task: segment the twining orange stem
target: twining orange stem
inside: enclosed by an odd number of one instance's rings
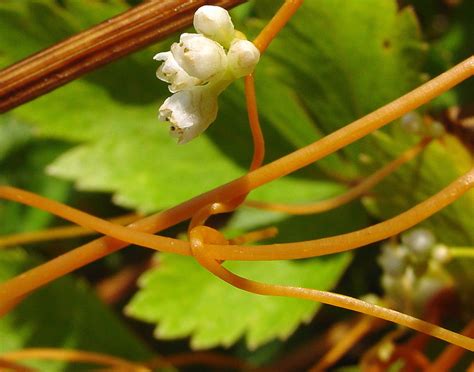
[[[144,372],[149,371],[149,369],[141,364],[132,362],[124,359],[100,353],[84,351],[50,348],[32,348],[15,351],[11,351],[3,354],[0,357],[9,361],[17,361],[35,359],[60,360],[63,361],[87,363],[92,363],[106,366],[115,367],[121,370],[127,371]]]
[[[265,228],[260,230],[252,231],[242,235],[235,238],[229,239],[229,244],[236,245],[240,245],[244,244],[258,241],[275,237],[278,233],[278,229],[275,227]]]
[[[133,223],[126,230],[128,235],[138,231],[154,233],[188,219],[204,206],[219,200],[223,201],[230,200],[239,195],[243,195],[260,186],[288,174],[328,155],[340,149],[427,102],[471,76],[474,71],[474,57],[471,57],[444,73],[407,94],[364,117],[338,130],[316,142],[255,170],[237,179],[170,209]],[[55,258],[44,264],[30,270],[0,285],[0,299],[4,301],[28,293],[65,274],[127,246],[128,237],[122,241],[108,237],[104,237]],[[233,246],[228,246],[225,251],[216,246],[213,251],[214,257],[218,259],[246,259],[258,259],[263,256],[263,252],[244,249],[229,254]],[[185,254],[190,254],[188,245],[164,238],[159,238],[160,249]],[[457,192],[458,196],[470,188],[466,183],[473,174],[462,177],[447,189],[450,192]],[[272,254],[272,259],[292,258],[287,252]],[[456,198],[440,194],[435,200],[443,199],[447,204]],[[412,220],[414,224],[427,217],[426,213],[421,219]],[[399,233],[400,229],[394,228],[391,233]],[[293,256],[299,256],[295,250]],[[359,245],[364,240],[359,238]],[[101,223],[101,227],[108,227]],[[412,226],[405,224],[405,228]],[[307,247],[298,247],[303,250]],[[436,211],[432,208],[432,214]]]
[[[36,370],[28,367],[26,367],[16,363],[2,359],[0,355],[0,371],[11,372],[37,372]]]
[[[250,171],[254,170],[258,168],[262,165],[265,153],[265,146],[264,139],[259,120],[258,111],[255,88],[254,79],[252,74],[246,76],[244,80],[245,88],[245,93],[249,122],[252,135],[253,142],[254,148],[253,158],[250,167]]]
[[[265,143],[259,120],[258,111],[255,88],[254,79],[252,74],[245,76],[244,80],[246,103],[254,150],[250,168],[249,166],[250,171],[257,169],[262,165],[265,152]],[[245,200],[247,196],[247,193],[228,201],[218,201],[209,204],[202,208],[193,215],[188,228],[188,232],[197,226],[203,225],[211,215],[231,212],[240,206]]]
[[[7,367],[13,371],[26,372],[30,372],[34,370],[17,364],[13,361],[20,361],[36,359],[47,360],[56,360],[80,363],[90,363],[110,367],[115,371],[146,372],[156,368],[165,368],[171,366],[177,367],[189,365],[202,365],[241,370],[252,368],[246,362],[237,358],[231,356],[210,352],[201,352],[183,353],[160,357],[156,357],[149,361],[140,363],[131,361],[106,354],[86,351],[55,348],[29,348],[20,350],[8,352],[0,355],[0,367]]]
[[[397,346],[392,356],[391,361],[393,364],[397,359],[402,358],[405,362],[407,367],[413,367],[406,370],[424,370],[430,367],[429,359],[418,350],[409,348],[406,346]],[[389,369],[389,365],[386,365],[384,369],[385,370]],[[443,370],[437,370],[440,371],[445,371]]]
[[[226,260],[270,260],[306,258],[342,252],[376,242],[398,234],[414,226],[453,202],[466,192],[474,187],[474,168],[453,182],[435,195],[404,212],[392,218],[372,226],[352,232],[331,237],[301,242],[244,247],[232,246],[225,248],[218,245],[207,245],[206,248],[211,255],[217,259]]]
[[[458,297],[454,288],[450,287],[446,287],[429,299],[425,306],[425,310],[422,317],[427,321],[433,324],[441,324],[443,317],[449,318],[452,314],[457,312]],[[404,344],[409,348],[419,350],[424,350],[429,340],[427,336],[423,334],[417,334]]]
[[[87,229],[81,226],[63,226],[40,231],[27,232],[9,235],[7,236],[0,236],[0,249],[10,246],[21,245],[62,239],[73,238],[97,234],[96,230]],[[140,216],[134,213],[107,220],[110,222],[116,224],[125,225],[137,220]]]
[[[112,236],[125,242],[129,242],[128,234],[132,234],[136,243],[145,247],[150,245],[149,241],[150,239],[155,243],[152,245],[160,245],[172,247],[170,251],[174,253],[182,253],[187,251],[187,244],[178,240],[163,237],[155,236],[139,231],[134,230],[127,227],[121,226],[91,215],[66,205],[17,188],[6,186],[0,186],[0,197],[39,208],[88,228],[99,232],[105,235]]]
[[[381,360],[380,350],[388,345],[392,349],[393,350],[390,346],[394,345],[396,341],[407,334],[407,329],[398,327],[384,335],[382,339],[377,342],[377,343],[364,353],[360,359],[359,365],[363,371],[378,372],[383,372],[387,369],[384,365],[387,359],[390,360],[390,349],[387,357],[386,352],[383,356],[384,361]],[[437,325],[432,325],[435,327]]]
[[[253,42],[262,54],[266,50],[270,43],[286,24],[302,4],[304,0],[286,0],[285,2],[258,36],[254,40]]]
[[[462,347],[469,350],[474,351],[474,339],[467,337],[397,311],[378,306],[358,299],[335,293],[306,288],[270,284],[258,282],[241,277],[224,268],[208,251],[209,245],[203,243],[208,241],[206,237],[206,230],[196,227],[190,232],[190,243],[193,254],[197,261],[206,269],[221,279],[236,287],[246,291],[262,295],[301,298],[343,308],[392,322],[430,335],[445,341]],[[246,246],[241,249],[245,250]]]
[[[375,319],[367,316],[362,316],[358,321],[345,335],[345,337],[338,342],[320,359],[316,365],[309,370],[311,372],[315,372],[324,371],[340,359],[352,347],[364,336],[369,333],[375,323]]]
[[[430,139],[423,139],[420,143],[407,150],[397,158],[366,178],[360,183],[343,194],[332,198],[312,203],[299,204],[273,203],[250,200],[245,201],[245,205],[249,207],[298,215],[321,213],[344,205],[364,194],[370,190],[402,165],[417,156],[426,146],[430,141]]]
[[[394,235],[420,222],[456,199],[474,185],[474,169],[473,169],[434,196],[405,212],[391,219],[370,227],[350,233],[332,237],[310,241],[285,244],[275,244],[268,246],[248,246],[206,245],[207,253],[220,260],[270,260],[312,257],[326,254],[339,252],[362,246]],[[0,196],[42,208],[80,224],[97,229],[103,233],[128,242],[159,250],[185,254],[191,254],[188,243],[181,241],[152,235],[121,226],[97,218],[58,203],[24,191],[6,187],[0,187]],[[7,309],[11,308],[18,298],[39,287],[43,283],[56,276],[58,271],[65,268],[56,266],[55,271],[45,270],[57,258],[41,266],[31,270],[0,285],[0,314],[5,313]]]
[[[454,345],[448,345],[446,348],[437,358],[425,372],[448,371],[455,365],[462,356],[466,350]],[[471,320],[469,324],[465,328],[462,333],[464,335],[470,337],[474,337],[474,320]]]
[[[265,152],[265,146],[264,139],[259,120],[258,111],[255,88],[253,75],[251,74],[246,76],[244,80],[246,103],[254,150],[250,167],[250,171],[257,169],[262,165]],[[243,194],[229,201],[218,201],[209,204],[200,209],[192,217],[187,231],[190,231],[197,226],[203,225],[211,215],[231,212],[240,206],[245,200],[248,194]]]
[[[135,264],[128,264],[123,268],[117,272],[99,281],[94,287],[96,293],[101,301],[108,305],[114,305],[136,290],[136,284],[139,277],[148,269],[152,267],[152,264],[149,259],[148,261]]]
[[[300,242],[253,246],[227,246],[207,244],[207,252],[213,257],[220,260],[249,260],[253,261],[307,258],[346,251],[379,241],[395,235],[413,226],[429,217],[454,201],[474,186],[474,168],[453,182],[435,195],[397,216],[372,226],[352,232],[331,237]],[[152,235],[127,227],[116,225],[73,208],[28,192],[3,185],[0,189],[0,197],[24,203],[45,210],[81,225],[94,229],[104,234],[126,242],[157,250],[186,255],[192,255],[188,242],[165,237]],[[8,282],[0,285],[0,299],[4,294],[4,287]]]
[[[23,295],[15,296],[11,296],[0,301],[0,317],[8,313],[9,312],[22,302],[27,295],[28,294],[21,294]]]

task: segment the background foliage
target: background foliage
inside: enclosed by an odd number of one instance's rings
[[[234,85],[221,96],[219,117],[206,134],[184,146],[177,146],[157,119],[157,109],[168,94],[165,85],[153,78],[157,65],[151,58],[155,52],[167,49],[175,37],[105,67],[0,117],[0,182],[25,188],[106,217],[128,209],[148,213],[169,207],[245,173],[252,153],[241,82]],[[307,1],[263,58],[257,70],[257,92],[261,119],[267,143],[267,162],[310,143],[394,99],[472,53],[468,41],[473,36],[472,19],[474,8],[468,0],[449,10],[438,1],[412,1],[414,7],[398,7],[396,0],[319,0]],[[155,257],[156,265],[141,277],[138,291],[125,308],[127,315],[152,324],[159,339],[189,338],[192,348],[238,345],[233,349],[243,353],[242,339],[251,350],[267,344],[258,350],[266,361],[279,355],[283,342],[296,330],[301,322],[311,322],[320,304],[286,299],[259,297],[238,291],[210,276],[189,258],[163,254]],[[0,321],[0,352],[31,346],[71,347],[102,351],[139,360],[148,357],[154,342],[143,343],[123,325],[131,321],[119,315],[125,302],[110,310],[97,300],[90,286],[134,260],[143,260],[147,254],[137,247],[120,253],[36,293],[17,310]],[[274,224],[281,231],[275,241],[298,241],[351,231],[396,214],[433,194],[471,166],[472,158],[467,147],[454,137],[449,136],[431,145],[423,156],[384,181],[369,197],[324,215],[294,217],[244,208],[215,222],[231,236]],[[0,3],[0,67],[6,66],[32,53],[126,9],[128,4],[120,0],[99,1],[7,0]],[[323,199],[344,191],[348,182],[373,172],[419,139],[394,124],[301,171],[252,192],[251,199],[286,202],[302,202]],[[228,265],[237,272],[261,280],[332,290],[343,276],[338,290],[357,296],[372,291],[379,291],[374,257],[361,250],[350,267],[351,255],[347,254],[295,262],[252,263],[235,262]],[[474,242],[474,192],[425,222],[445,244],[471,246]],[[0,233],[40,229],[59,223],[46,214],[3,201],[0,205]],[[72,246],[62,242],[48,245],[34,253],[21,248],[0,251],[0,275],[1,281]],[[273,13],[276,1],[258,0],[234,10],[235,25],[251,37],[258,32]],[[470,82],[438,99],[422,111],[435,115],[451,105],[468,103]],[[172,237],[186,229],[182,225],[167,232]],[[138,336],[148,339],[152,329],[146,327]],[[304,327],[289,342],[295,342],[305,334]],[[53,364],[48,370],[64,370],[64,364]],[[54,328],[47,319],[56,319]],[[445,22],[439,27],[440,15]]]

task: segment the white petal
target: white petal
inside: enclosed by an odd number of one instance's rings
[[[224,50],[222,46],[214,41],[200,34],[185,34],[181,35],[179,43],[174,43],[171,47],[171,51],[175,60],[183,70],[191,76],[205,82],[218,75],[227,68],[227,58]]]
[[[225,9],[218,6],[205,5],[199,8],[194,15],[194,27],[196,31],[228,48],[235,35],[234,27],[229,14]]]
[[[159,52],[161,53],[157,53],[153,58],[154,60],[161,61],[165,61],[169,56],[170,52]]]
[[[174,58],[171,52],[162,52],[154,56],[154,59],[160,61],[164,61],[157,70],[156,75],[160,80],[170,83],[169,90],[172,92],[176,92],[180,90],[189,89],[194,86],[201,84],[201,82],[199,79],[189,76],[179,65]]]
[[[180,129],[183,129],[192,126],[195,121],[197,121],[193,117],[194,112],[192,96],[190,91],[182,91],[174,94],[166,99],[162,105],[159,110],[159,119],[169,121],[173,125]]]
[[[167,98],[159,110],[159,119],[170,122],[170,131],[173,136],[178,138],[178,143],[185,143],[196,137],[204,131],[215,119],[217,115],[217,96],[211,93],[204,87],[198,87],[193,89],[178,92]]]
[[[228,53],[228,60],[229,66],[232,70],[236,78],[248,75],[248,74],[252,73],[255,67],[258,62],[260,57],[260,53],[253,43],[247,40],[236,39],[232,44]]]
[[[416,228],[402,235],[402,242],[411,249],[414,254],[422,256],[426,256],[430,253],[432,248],[436,242],[436,239],[433,233],[429,230],[425,228]]]

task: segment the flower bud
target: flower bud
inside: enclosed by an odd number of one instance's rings
[[[408,297],[406,292],[406,288],[402,284],[400,278],[396,278],[386,274],[383,274],[381,278],[381,284],[384,290],[386,296],[393,304],[396,308],[401,309],[403,303],[403,299]]]
[[[423,258],[427,258],[431,251],[433,246],[436,242],[435,238],[433,234],[430,230],[423,228],[416,228],[402,235],[402,242],[416,255],[421,259]]]
[[[407,259],[407,251],[405,247],[400,245],[396,246],[391,244],[385,244],[382,248],[382,254],[378,257],[377,261],[384,271],[384,273],[393,277],[397,277],[402,275],[407,267],[408,264]]]
[[[174,43],[171,47],[171,51],[175,60],[182,69],[191,76],[196,78],[204,82],[208,81],[223,71],[227,68],[227,58],[224,50],[222,46],[216,42],[200,34],[190,34],[186,33],[181,35],[179,43]]]
[[[178,138],[178,143],[182,144],[186,143],[200,134],[216,119],[218,106],[217,101],[217,96],[207,90],[203,87],[198,87],[190,90],[180,91],[167,98],[159,110],[159,119],[170,123],[170,134],[174,137]]]
[[[442,244],[436,244],[433,249],[432,256],[433,260],[440,263],[445,263],[449,262],[451,258],[450,255],[448,247]]]
[[[406,114],[401,117],[401,127],[406,131],[413,134],[418,135],[423,135],[424,133],[424,128],[423,119],[421,115],[417,112],[413,111]]]
[[[164,61],[160,66],[157,71],[156,76],[161,80],[171,84],[169,87],[170,92],[174,93],[180,90],[188,89],[201,83],[199,79],[192,77],[183,70],[178,64],[174,58],[171,52],[163,52],[155,55],[154,59],[158,61]]]
[[[225,9],[218,6],[204,5],[195,12],[193,24],[196,31],[228,48],[234,37],[235,32],[234,27],[229,14]]]
[[[232,44],[228,53],[228,59],[229,67],[231,68],[234,75],[237,78],[248,75],[253,72],[254,69],[259,60],[260,56],[260,52],[252,42],[246,40],[236,39]]]
[[[158,78],[170,84],[169,89],[174,95],[165,100],[159,111],[159,119],[169,121],[171,135],[178,138],[178,143],[186,143],[204,131],[215,119],[217,115],[217,99],[219,95],[233,80],[249,74],[253,71],[260,56],[258,49],[250,42],[246,40],[244,35],[235,30],[229,15],[225,9],[214,6],[202,6],[194,15],[194,25],[199,34],[186,33],[181,35],[179,43],[174,43],[171,47],[171,51],[157,54],[154,59],[162,62],[156,73]]]

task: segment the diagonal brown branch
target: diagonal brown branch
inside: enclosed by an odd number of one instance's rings
[[[150,0],[123,13],[33,55],[0,71],[0,113],[9,110],[44,94],[81,76],[86,73],[150,44],[163,39],[172,33],[192,23],[193,14],[198,7],[207,4],[217,5],[228,8],[242,3],[247,0]]]

